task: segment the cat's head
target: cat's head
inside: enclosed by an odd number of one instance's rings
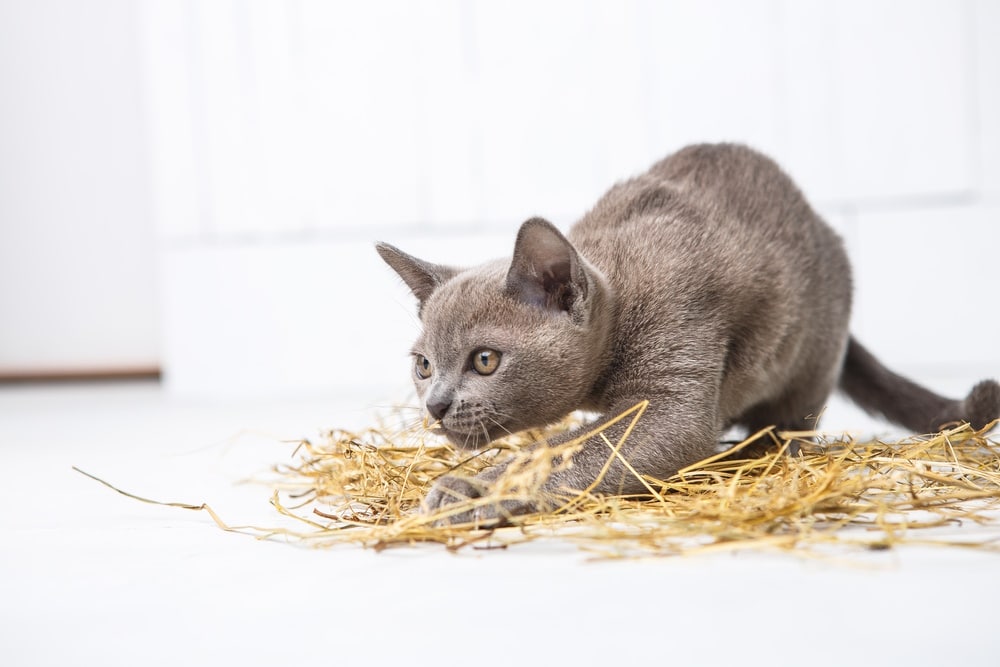
[[[462,270],[422,261],[386,244],[377,244],[378,253],[398,273],[418,300],[423,332],[412,347],[412,373],[418,396],[432,419],[438,421],[440,430],[457,446],[474,449],[507,434],[552,423],[582,406],[608,359],[611,295],[603,276],[583,259],[569,241],[550,223],[536,217],[521,225],[512,258]]]

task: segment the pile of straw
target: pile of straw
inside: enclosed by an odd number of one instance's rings
[[[272,503],[279,512],[302,522],[302,529],[271,531],[313,545],[357,544],[377,549],[432,542],[453,550],[499,548],[540,539],[567,541],[606,558],[747,549],[775,549],[817,554],[844,549],[888,549],[903,542],[974,547],[1000,551],[1000,444],[966,426],[895,442],[858,442],[846,437],[830,438],[818,433],[758,432],[729,451],[692,466],[667,479],[641,478],[649,494],[643,497],[608,497],[577,489],[541,498],[539,488],[553,465],[563,465],[580,441],[554,448],[519,448],[546,435],[532,432],[496,444],[495,449],[479,454],[456,450],[418,426],[398,433],[383,428],[354,433],[332,430],[319,439],[299,442],[294,464],[277,466]],[[441,475],[474,475],[498,458],[522,457],[485,497],[459,502],[429,514],[421,512],[421,501]],[[551,510],[509,518],[510,525],[499,528],[468,522],[455,525],[446,519],[483,505],[510,500],[539,501]],[[760,458],[740,459],[739,451],[763,439],[771,440],[775,451]],[[619,417],[637,423],[646,405],[641,404]],[[621,442],[606,442],[609,459],[620,458]]]

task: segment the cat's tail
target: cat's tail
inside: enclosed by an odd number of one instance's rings
[[[919,433],[938,432],[945,423],[968,422],[976,430],[1000,417],[1000,385],[994,380],[984,380],[976,384],[964,400],[954,400],[943,397],[893,372],[884,366],[852,336],[849,341],[840,381],[840,388],[855,402],[870,414],[879,415],[897,424]]]

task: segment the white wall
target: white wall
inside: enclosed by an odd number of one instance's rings
[[[136,6],[126,0],[99,0],[83,3],[56,0],[6,1],[0,1],[0,376],[37,373],[71,373],[156,368],[159,358],[155,257],[144,112],[142,108]]]
[[[370,249],[370,240],[385,239],[438,261],[460,263],[508,253],[517,223],[537,212],[566,227],[609,185],[687,142],[731,139],[750,143],[777,157],[848,240],[859,284],[855,331],[889,362],[916,375],[942,371],[1000,374],[994,262],[1000,234],[1000,109],[998,105],[1000,13],[992,2],[637,2],[470,2],[335,4],[304,1],[296,3],[147,4],[152,90],[165,98],[154,108],[165,298],[165,358],[170,386],[178,392],[252,392],[407,385],[405,351],[416,330],[411,301]]]
[[[849,243],[858,283],[855,331],[892,365],[919,375],[943,371],[1000,376],[996,263],[1000,224],[1000,3],[984,0],[859,1],[779,0],[736,1],[384,2],[142,0],[137,28],[140,56],[151,191],[136,200],[154,214],[159,287],[161,357],[170,389],[179,394],[222,395],[304,392],[403,392],[408,385],[406,352],[417,327],[410,298],[370,247],[379,238],[436,261],[460,264],[509,253],[518,223],[539,213],[566,227],[614,181],[644,169],[654,160],[691,141],[738,140],[776,156]],[[129,38],[101,33],[105,43]]]

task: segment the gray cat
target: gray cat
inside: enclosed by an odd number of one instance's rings
[[[418,300],[423,332],[413,347],[415,385],[419,397],[444,434],[459,448],[480,448],[502,435],[556,422],[575,410],[597,411],[605,421],[647,399],[650,405],[623,448],[624,457],[641,473],[664,479],[679,469],[717,452],[719,435],[730,426],[800,430],[812,428],[836,386],[865,409],[917,432],[935,431],[943,423],[966,421],[979,428],[1000,415],[1000,384],[982,380],[963,401],[946,399],[888,370],[848,333],[852,286],[849,265],[841,240],[813,211],[796,186],[771,159],[741,145],[691,145],[657,163],[648,172],[611,188],[565,237],[545,219],[532,218],[521,225],[511,258],[464,270],[424,262],[386,244],[377,244],[378,253],[404,280]],[[573,457],[572,466],[554,473],[546,487],[587,489],[608,460],[608,446],[595,439]],[[473,479],[443,477],[424,501],[430,512],[459,499],[480,496],[505,467],[501,463]],[[594,490],[606,493],[642,493],[645,488],[617,462]],[[486,522],[537,509],[526,503],[480,510],[475,518]],[[615,443],[626,427],[622,422],[606,431]],[[576,430],[549,443],[565,442],[587,430]]]

